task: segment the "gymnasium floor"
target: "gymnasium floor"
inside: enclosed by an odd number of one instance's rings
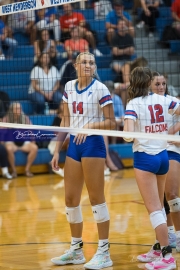
[[[70,234],[64,211],[64,195],[63,180],[59,176],[50,174],[40,174],[30,179],[21,176],[14,180],[9,184],[4,185],[5,181],[1,178],[0,186],[0,270],[41,270],[48,270],[52,269],[57,270],[79,270],[83,269],[83,265],[56,266],[52,265],[50,259],[61,254],[69,248]],[[111,256],[114,263],[113,267],[105,268],[108,270],[127,270],[144,269],[144,264],[137,262],[136,257],[139,254],[148,251],[154,240],[154,234],[150,224],[149,218],[140,195],[134,177],[133,169],[125,169],[127,170],[112,173],[110,177],[106,177],[105,188],[106,198],[111,217],[110,235],[111,249]],[[94,222],[89,201],[85,187],[84,186],[82,197],[82,209],[84,217],[84,231],[83,236],[85,257],[89,260],[95,252],[97,247],[97,236],[96,225]],[[173,253],[177,260],[177,269],[180,269],[180,255],[174,249]]]

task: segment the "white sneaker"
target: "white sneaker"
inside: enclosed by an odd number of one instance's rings
[[[159,269],[170,270],[176,269],[176,262],[175,260],[171,255],[170,259],[166,259],[161,256],[160,258],[155,261],[150,263],[146,263],[145,266],[146,269],[151,270]]]
[[[149,38],[155,37],[154,36],[154,35],[151,31],[148,36],[149,36]]]
[[[64,177],[64,169],[61,169],[61,167],[58,171],[54,170],[52,170],[53,172],[62,177]]]
[[[139,261],[144,262],[151,262],[156,260],[160,258],[161,252],[160,244],[158,243],[155,244],[155,245],[151,247],[150,251],[144,254],[138,255],[137,258]]]
[[[178,236],[176,239],[176,251],[179,252],[180,252],[180,238]]]
[[[107,245],[109,246],[109,243],[107,243],[105,247],[98,247],[98,249],[96,253],[90,261],[84,265],[84,268],[87,269],[101,269],[112,266],[113,264],[112,260],[111,260],[109,251]],[[103,250],[106,249],[105,251]]]
[[[135,26],[139,29],[142,29],[143,28],[145,24],[144,21],[142,21],[140,22]]]
[[[97,48],[93,50],[94,55],[97,56],[103,56],[103,55]]]
[[[65,251],[65,253],[59,257],[52,258],[51,261],[52,262],[56,265],[76,264],[83,264],[87,261],[86,260],[84,256],[82,249],[83,243],[81,242],[73,246],[71,246],[69,250]],[[77,248],[79,249],[76,249]]]
[[[8,174],[10,173],[8,172],[2,175],[4,179],[5,178],[8,179],[12,179],[13,178],[12,175]]]
[[[104,176],[107,176],[111,174],[111,172],[109,168],[106,168],[104,171]]]

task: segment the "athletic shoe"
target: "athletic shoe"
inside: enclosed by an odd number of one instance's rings
[[[93,50],[94,55],[97,56],[103,56],[103,55],[97,48]]]
[[[12,175],[8,174],[10,173],[8,172],[2,175],[4,179],[5,178],[9,180],[13,178]]]
[[[137,28],[142,29],[143,28],[145,24],[144,21],[139,22],[136,26]]]
[[[151,262],[160,258],[161,252],[160,244],[159,243],[155,243],[157,244],[154,244],[154,246],[152,246],[149,252],[144,254],[138,255],[137,258],[139,261],[144,262]]]
[[[90,261],[84,265],[84,268],[87,269],[101,269],[112,266],[113,264],[112,259],[111,261],[109,250],[108,252],[109,244],[108,242],[104,247],[98,247],[98,249],[96,253]]]
[[[54,173],[62,177],[64,177],[64,169],[59,168],[59,170],[58,171],[54,170],[52,170]]]
[[[56,265],[76,264],[84,264],[86,261],[81,246],[82,248],[83,244],[84,243],[80,242],[76,244],[72,246],[72,244],[69,250],[65,251],[65,253],[59,257],[52,258],[51,261]]]
[[[171,255],[170,259],[166,259],[161,256],[159,260],[158,258],[156,261],[150,263],[146,263],[145,266],[146,269],[151,270],[159,269],[168,270],[176,269],[176,262],[175,260]]]
[[[111,173],[110,169],[108,168],[107,167],[104,171],[104,176],[109,176]]]
[[[178,236],[177,238],[176,247],[176,251],[179,252],[180,252],[180,238]]]
[[[174,233],[168,233],[169,244],[171,248],[176,248],[176,234]]]

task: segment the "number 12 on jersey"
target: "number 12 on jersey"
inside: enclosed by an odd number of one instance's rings
[[[72,104],[73,106],[73,113],[77,114],[75,113],[79,112],[79,114],[83,114],[83,102],[79,102],[78,105],[75,100]]]
[[[152,125],[154,123],[164,122],[163,109],[163,107],[159,104],[155,104],[154,106],[150,105],[149,104],[148,108],[150,112],[151,117],[151,121]]]

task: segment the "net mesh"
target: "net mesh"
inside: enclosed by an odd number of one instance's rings
[[[179,74],[179,61],[178,56],[180,45],[180,40],[166,40],[165,32],[173,23],[171,8],[167,5],[166,1],[160,4],[159,9],[151,11],[153,15],[150,22],[146,21],[142,14],[142,9],[138,1],[125,0],[123,1],[117,0],[113,3],[109,0],[70,2],[56,0],[29,0],[20,2],[6,1],[2,2],[0,13],[1,17],[0,22],[1,40],[0,45],[1,53],[0,57],[1,117],[10,115],[5,121],[26,124],[32,123],[36,125],[60,125],[56,121],[55,116],[59,116],[62,111],[61,103],[65,85],[68,81],[76,78],[76,73],[73,64],[78,52],[88,50],[95,55],[97,70],[95,77],[106,84],[109,90],[120,98],[114,101],[115,115],[119,123],[119,129],[122,129],[121,117],[123,117],[127,98],[127,88],[129,81],[129,73],[135,66],[147,66],[167,76],[170,94],[178,97],[180,80]],[[39,69],[47,60],[42,57],[41,53],[47,53],[51,61],[50,65],[51,71],[48,75],[46,70],[41,73]],[[123,39],[114,38],[118,28],[126,32],[129,37]],[[76,110],[81,110],[80,105],[76,104]],[[117,58],[117,50],[122,51]],[[67,15],[70,8],[71,16]],[[119,18],[125,22],[118,22]]]

